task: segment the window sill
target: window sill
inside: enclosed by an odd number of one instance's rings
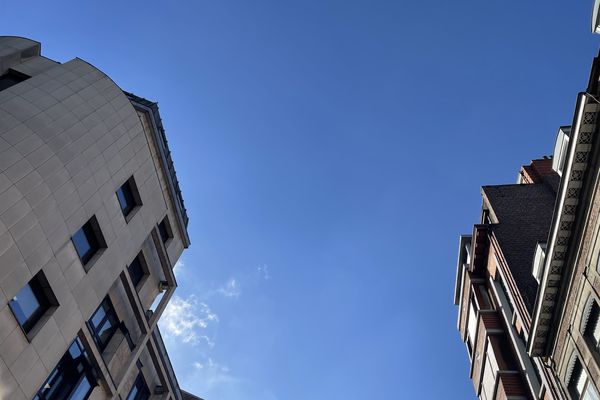
[[[80,259],[80,263],[81,261],[85,272],[87,273],[94,265],[102,255],[104,253],[107,248],[105,246],[104,248],[100,248],[90,259],[87,263],[84,264]]]
[[[42,329],[48,321],[58,307],[56,306],[51,306],[39,319],[27,333],[24,329],[22,325],[18,323],[17,324],[23,333],[28,342],[31,343],[35,337]],[[12,313],[12,308],[11,311]]]
[[[137,284],[138,285],[134,285],[134,287],[137,293],[139,293],[142,289],[145,284],[148,280],[150,275],[151,274],[147,273],[143,275],[143,276]]]
[[[124,215],[124,218],[127,224],[131,221],[131,220],[138,212],[141,208],[141,205],[137,205],[126,215]]]

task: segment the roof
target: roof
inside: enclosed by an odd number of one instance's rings
[[[200,398],[183,390],[181,390],[181,394],[182,394],[184,400],[204,400]]]
[[[509,270],[512,275],[529,313],[531,315],[535,301],[538,284],[532,273],[532,264],[537,243],[547,241],[551,224],[556,194],[551,185],[541,183],[535,184],[524,184],[483,186],[482,190],[489,203],[490,207],[499,222],[491,226],[492,231],[497,240],[503,255],[507,262]]]
[[[190,242],[189,234],[187,230],[189,220],[182,195],[167,139],[160,115],[158,109],[158,104],[129,92],[123,91],[135,107],[140,108],[148,112],[152,120],[153,127],[152,132],[155,136],[163,168],[166,174],[169,187],[175,206],[175,212],[179,220],[179,224],[182,229],[185,249],[189,246]]]

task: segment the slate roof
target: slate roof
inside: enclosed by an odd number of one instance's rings
[[[491,226],[506,260],[510,271],[515,281],[530,315],[532,315],[535,302],[538,284],[532,274],[532,265],[537,242],[547,242],[553,214],[556,193],[553,185],[549,182],[545,183],[483,186],[482,191],[489,201],[490,207],[498,219],[498,223]]]
[[[200,398],[183,390],[181,390],[181,394],[182,394],[184,400],[204,400]]]

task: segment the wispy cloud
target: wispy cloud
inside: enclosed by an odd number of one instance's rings
[[[259,266],[257,269],[257,270],[264,280],[268,280],[270,279],[269,268],[267,264],[263,264],[263,266]]]
[[[229,387],[240,385],[241,381],[233,375],[228,367],[216,362],[210,357],[206,357],[206,358],[193,362],[191,371],[195,382],[201,386],[200,392],[204,393],[208,393],[222,385],[226,385]]]
[[[239,282],[234,278],[230,278],[224,285],[220,286],[217,290],[218,293],[226,297],[234,297],[236,298],[240,296],[241,292],[241,290]]]
[[[205,303],[199,301],[195,295],[191,295],[186,298],[174,296],[168,304],[161,318],[160,323],[161,328],[167,338],[175,338],[179,339],[184,343],[195,345],[202,341],[206,341],[211,347],[215,344],[203,331],[212,323],[217,323],[219,320],[217,314],[211,311],[210,307]]]

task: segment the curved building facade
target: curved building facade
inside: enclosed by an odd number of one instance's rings
[[[19,37],[0,37],[0,399],[147,399],[183,399],[158,330],[157,322],[177,285],[172,267],[190,242],[187,231],[188,219],[156,104],[122,90],[100,70],[78,58],[61,64],[40,55],[40,43]]]

